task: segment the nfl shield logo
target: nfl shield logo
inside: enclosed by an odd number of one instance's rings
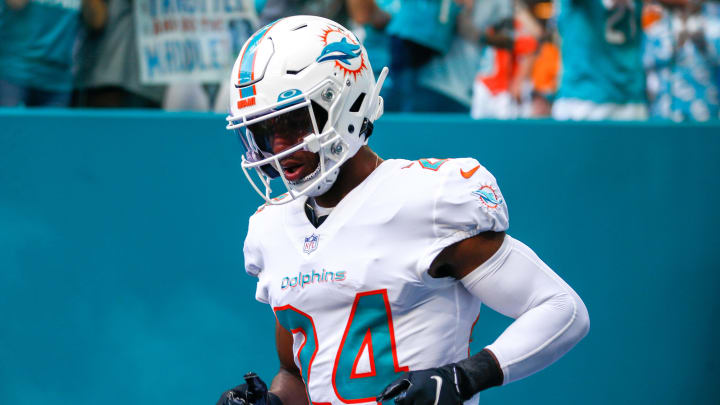
[[[316,250],[318,245],[319,237],[318,235],[312,234],[311,236],[307,237],[306,238],[305,236],[303,249],[304,253],[308,254]]]

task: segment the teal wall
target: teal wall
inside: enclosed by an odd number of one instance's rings
[[[253,369],[269,380],[277,367],[271,310],[253,300],[254,280],[244,274],[241,250],[248,217],[261,202],[246,183],[239,166],[240,146],[225,130],[222,116],[138,112],[1,111],[0,116],[0,404],[111,405],[171,403],[212,404],[223,389],[238,383],[245,372]],[[719,318],[720,224],[720,125],[681,126],[660,124],[560,124],[549,122],[476,122],[453,116],[385,116],[370,142],[383,157],[476,157],[497,175],[511,212],[511,234],[527,243],[575,288],[586,302],[591,318],[591,334],[563,359],[537,376],[483,393],[483,404],[717,403],[720,396]],[[473,346],[477,349],[490,342],[509,321],[487,309],[476,328]]]

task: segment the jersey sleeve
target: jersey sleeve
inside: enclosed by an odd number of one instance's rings
[[[446,247],[459,241],[487,231],[501,232],[507,230],[509,222],[507,204],[493,175],[475,159],[466,158],[450,160],[444,169],[444,178],[436,191],[433,209],[433,225],[434,241],[419,263],[419,267],[424,279],[427,279],[427,271],[435,257]]]
[[[264,267],[262,251],[258,232],[253,232],[254,228],[254,217],[251,217],[249,222],[248,231],[245,241],[243,251],[246,274],[258,278],[255,298],[259,301],[265,303],[269,303],[268,290],[265,282],[266,276],[263,272]]]

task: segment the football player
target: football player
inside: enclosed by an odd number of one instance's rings
[[[524,244],[504,233],[508,227],[507,205],[493,176],[474,159],[383,160],[367,146],[376,119],[383,114],[383,102],[379,94],[388,69],[383,69],[376,82],[365,50],[353,33],[333,21],[318,17],[298,16],[280,19],[256,32],[244,46],[232,70],[229,129],[236,131],[246,150],[241,165],[254,188],[266,201],[250,219],[244,250],[246,271],[257,279],[256,299],[271,306],[276,317],[276,344],[281,366],[268,391],[259,376],[246,375],[248,382],[224,393],[217,404],[369,404],[394,399],[397,404],[441,404],[476,403],[479,391],[521,379],[551,364],[575,345],[588,332],[589,320],[586,308],[577,294]],[[468,342],[482,303],[516,320],[490,345],[470,357]]]

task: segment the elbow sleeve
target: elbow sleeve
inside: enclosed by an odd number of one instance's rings
[[[494,354],[504,374],[504,384],[523,378],[548,366],[568,351],[587,334],[589,327],[589,317],[586,307],[575,291],[556,274],[528,247],[507,235],[502,247],[489,260],[461,280],[467,289],[482,300],[485,305],[516,320],[486,349]]]

